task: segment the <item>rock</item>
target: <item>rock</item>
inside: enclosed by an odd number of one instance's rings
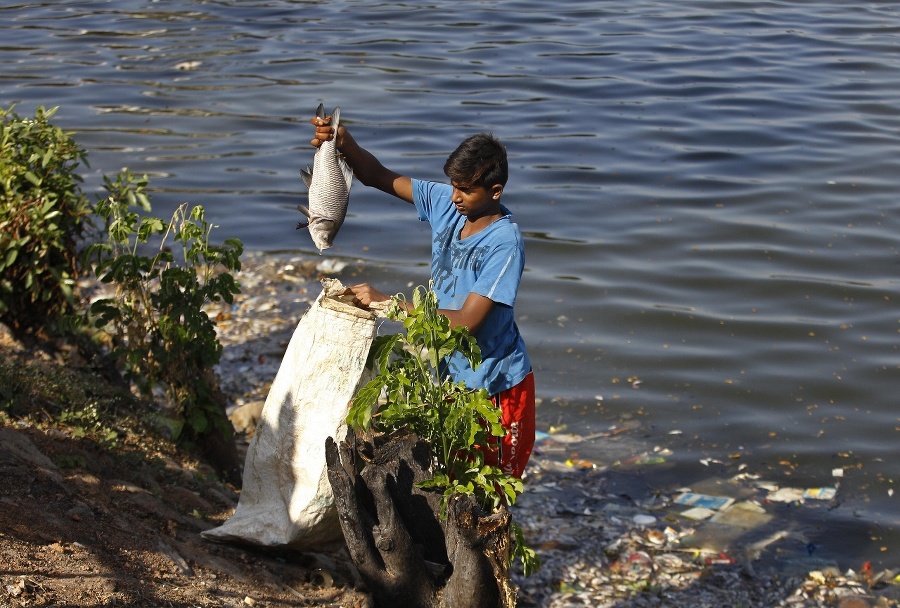
[[[860,597],[844,597],[837,603],[837,608],[872,608],[872,604],[867,599]]]
[[[93,520],[94,516],[93,510],[86,504],[80,501],[77,501],[75,506],[68,510],[66,514],[72,521],[80,522]]]
[[[252,434],[255,430],[257,424],[261,416],[264,403],[264,401],[252,401],[235,409],[229,417],[237,433],[243,433]]]
[[[195,574],[184,558],[174,549],[161,540],[160,539],[158,546],[158,551],[171,561],[178,571],[181,576],[192,576]]]
[[[127,493],[138,494],[142,493],[147,494],[151,493],[147,490],[130,482],[121,480],[110,480],[113,490]]]
[[[55,482],[69,493],[71,492],[65,485],[58,468],[47,456],[42,453],[26,434],[9,428],[0,428],[0,451],[6,452],[17,459],[33,466],[41,473]]]
[[[0,323],[0,345],[13,351],[14,352],[23,352],[26,350],[22,342],[17,339],[7,325]]]

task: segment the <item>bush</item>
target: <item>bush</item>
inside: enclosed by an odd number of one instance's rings
[[[175,416],[169,423],[177,439],[184,430],[191,440],[215,434],[230,440],[232,428],[224,413],[224,398],[218,395],[218,382],[212,368],[219,362],[222,350],[213,321],[203,309],[207,304],[223,300],[231,304],[239,288],[230,272],[240,269],[241,241],[231,238],[219,247],[210,243],[211,226],[206,222],[203,207],[180,206],[169,223],[155,217],[141,216],[130,208],[137,206],[149,211],[149,202],[144,192],[146,178],[137,179],[126,170],[114,181],[106,179],[107,198],[96,203],[96,212],[108,228],[108,241],[91,245],[85,252],[86,263],[95,265],[100,281],[116,285],[115,296],[98,300],[91,305],[90,312],[94,325],[108,332],[112,339],[113,355],[121,361],[129,378],[147,395],[155,386],[162,385]]]
[[[113,178],[103,177],[108,196],[93,203],[80,191],[81,178],[74,172],[82,163],[87,166],[86,153],[69,134],[48,122],[56,110],[38,109],[34,118],[22,119],[12,109],[0,111],[0,182],[3,187],[0,216],[0,319],[19,336],[45,334],[57,338],[73,338],[83,347],[83,334],[74,332],[86,305],[79,301],[75,289],[77,276],[90,273],[93,264],[100,280],[116,286],[116,297],[95,302],[89,310],[93,324],[111,337],[112,354],[128,377],[145,393],[162,384],[174,414],[169,426],[176,436],[196,440],[220,471],[234,480],[239,463],[214,370],[223,350],[204,306],[221,299],[230,303],[239,289],[230,272],[240,269],[241,242],[233,238],[220,247],[209,243],[210,230],[202,207],[180,206],[171,222],[139,215],[135,209],[150,212],[146,177],[136,178],[126,169]],[[82,242],[97,236],[86,234],[88,226],[106,229],[99,243]],[[176,260],[170,241],[181,245],[181,257]],[[7,399],[0,391],[0,405]]]
[[[75,281],[78,275],[77,240],[83,234],[92,206],[80,189],[81,178],[74,171],[83,163],[87,165],[85,151],[74,142],[72,135],[49,123],[56,110],[39,107],[34,118],[20,118],[11,106],[8,110],[0,109],[0,266],[0,320],[18,334],[34,333],[46,327],[51,327],[73,309]]]

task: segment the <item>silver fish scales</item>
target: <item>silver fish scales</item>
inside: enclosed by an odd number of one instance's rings
[[[319,251],[329,248],[345,219],[352,182],[352,170],[338,151],[334,139],[321,143],[315,154],[312,168],[301,169],[301,177],[309,190],[308,199],[308,208],[301,205],[297,208],[308,218],[308,222],[299,222],[296,228],[300,229],[308,226],[312,240]],[[336,134],[340,121],[340,108],[336,107],[333,112],[331,122]],[[320,103],[315,114],[321,118],[325,118],[324,105]]]

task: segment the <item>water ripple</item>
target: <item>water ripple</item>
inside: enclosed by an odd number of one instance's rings
[[[527,267],[518,307],[538,373],[544,419],[572,414],[552,403],[594,404],[596,395],[616,392],[613,378],[640,376],[644,384],[607,402],[614,412],[646,411],[648,424],[721,439],[674,446],[685,461],[739,444],[755,447],[750,467],[784,451],[800,455],[809,471],[830,469],[830,454],[839,448],[868,456],[893,446],[898,349],[900,199],[896,196],[900,166],[900,9],[896,4],[722,0],[539,3],[521,0],[408,3],[268,0],[148,3],[141,0],[86,0],[78,3],[36,2],[0,6],[0,101],[28,114],[36,105],[61,106],[57,119],[92,153],[87,188],[99,187],[99,174],[125,166],[151,174],[154,209],[162,216],[187,199],[204,205],[224,236],[238,236],[252,250],[310,250],[293,228],[305,192],[296,173],[312,159],[307,121],[318,102],[342,106],[347,125],[385,164],[422,178],[441,179],[442,160],[464,135],[488,129],[503,137],[510,151],[511,180],[504,195],[527,239]],[[369,261],[374,278],[400,288],[427,279],[428,234],[404,206],[376,192],[354,187],[349,218],[332,255]],[[824,437],[814,412],[848,417],[837,434],[830,426]],[[893,458],[872,489],[900,476],[900,462]],[[875,499],[861,508],[884,509]]]

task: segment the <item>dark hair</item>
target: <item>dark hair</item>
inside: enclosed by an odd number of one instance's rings
[[[508,164],[506,150],[502,143],[490,133],[479,133],[464,140],[449,156],[443,168],[444,172],[452,181],[459,185],[470,186],[481,186],[488,189],[497,184],[505,186],[508,176]]]

